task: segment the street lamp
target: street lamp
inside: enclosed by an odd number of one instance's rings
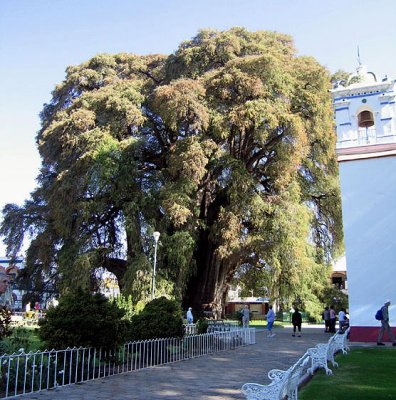
[[[154,254],[154,265],[152,283],[152,299],[156,298],[155,297],[155,283],[156,271],[157,253],[157,249],[158,241],[160,236],[160,232],[156,231],[153,233],[153,237],[155,242],[154,249],[155,247]]]

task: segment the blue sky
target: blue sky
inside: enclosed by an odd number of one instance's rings
[[[386,74],[396,80],[396,0],[225,0],[0,0],[0,135],[1,151],[0,174],[0,209],[7,203],[22,204],[34,187],[40,162],[34,139],[39,126],[38,115],[44,103],[50,100],[51,92],[57,83],[62,82],[66,66],[82,63],[98,53],[130,52],[140,54],[158,53],[169,54],[176,50],[179,43],[192,37],[202,28],[228,29],[233,26],[242,26],[250,30],[272,30],[292,35],[299,54],[314,56],[319,62],[333,72],[342,69],[353,72],[357,65],[357,46],[359,45],[362,62],[381,78]],[[4,249],[0,244],[0,256],[4,254]]]

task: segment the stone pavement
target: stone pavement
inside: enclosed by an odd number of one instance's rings
[[[291,328],[274,328],[275,337],[267,339],[265,330],[256,330],[256,344],[232,350],[205,356],[164,366],[122,374],[47,391],[19,397],[19,399],[52,400],[102,400],[106,399],[119,400],[167,400],[188,399],[207,400],[214,399],[221,400],[244,399],[240,389],[245,382],[253,382],[265,384],[270,382],[267,376],[268,371],[274,368],[287,369],[310,347],[314,347],[318,343],[326,343],[330,336],[323,332],[323,327],[313,327],[303,326],[302,338],[291,336]]]

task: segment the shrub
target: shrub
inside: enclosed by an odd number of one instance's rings
[[[59,299],[59,303],[57,307],[51,307],[46,314],[46,318],[39,321],[40,328],[39,333],[40,338],[45,342],[48,348],[62,349],[60,348],[79,346],[93,347],[112,348],[125,342],[128,325],[128,321],[122,319],[124,315],[125,311],[118,308],[116,304],[109,302],[107,298],[100,294],[93,295],[79,288],[76,292],[64,295]]]
[[[130,295],[126,297],[121,294],[116,297],[112,298],[110,301],[116,304],[118,308],[119,308],[125,311],[124,319],[130,320],[135,313],[136,313],[135,308],[132,301],[132,296]]]
[[[197,332],[198,334],[202,334],[207,333],[208,325],[208,323],[206,319],[204,318],[200,318],[197,322],[196,324],[197,328]]]
[[[0,345],[0,351],[10,354],[18,352],[22,349],[26,354],[30,351],[35,351],[39,350],[42,344],[39,340],[37,336],[38,329],[36,328],[34,329],[22,327],[16,327],[12,329],[12,334],[7,338],[2,341]]]
[[[228,315],[228,319],[235,320],[239,321],[238,322],[238,325],[241,326],[243,325],[242,320],[242,315],[241,311],[234,311],[234,312]],[[250,312],[250,320],[252,315]]]
[[[181,310],[179,305],[176,301],[170,300],[164,297],[160,297],[147,304],[141,313],[132,317],[131,322],[131,326],[128,339],[131,340],[143,340],[156,338],[177,337],[182,337],[184,332],[182,320]]]

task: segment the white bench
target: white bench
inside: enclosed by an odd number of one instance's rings
[[[196,324],[183,324],[184,328],[184,334],[187,335],[196,335],[197,333],[197,328]]]
[[[326,344],[321,343],[316,345],[314,348],[309,348],[307,351],[311,359],[311,366],[308,373],[313,374],[317,368],[324,368],[327,375],[332,375],[332,370],[328,366],[328,361],[330,361],[334,367],[338,367],[338,363],[334,359],[334,354],[339,351],[342,342],[345,338],[339,338],[339,334],[334,334],[336,335],[331,336],[329,340]]]
[[[350,329],[350,327],[348,327],[345,331],[344,333],[337,332],[335,336],[335,350],[336,352],[340,350],[343,354],[347,354],[347,353],[350,349],[348,345],[348,337]]]
[[[287,399],[292,400],[298,400],[298,387],[304,375],[306,374],[309,361],[309,356],[306,352],[295,364],[286,371],[275,369],[269,371],[268,376],[272,381],[269,385],[263,385],[255,383],[247,383],[243,385],[241,389],[247,400],[283,400],[287,395]]]

